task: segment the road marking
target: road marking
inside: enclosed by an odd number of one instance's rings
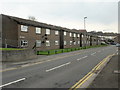
[[[89,56],[85,56],[76,60],[78,60],[78,61],[82,59],[87,58]]]
[[[81,85],[85,83],[94,73],[95,70],[99,70],[102,65],[111,57],[115,55],[116,54],[111,54],[113,55],[110,55],[105,58],[94,67],[90,72],[81,79],[68,90],[76,90],[76,89],[81,87]]]
[[[0,72],[8,71],[18,69],[16,68],[7,68],[9,69],[0,70]]]
[[[52,59],[38,62],[26,65],[22,65],[20,68],[19,66],[19,70],[21,68],[23,68],[35,65],[40,64],[47,62],[56,60],[68,57],[82,54],[90,51],[85,51],[83,52],[78,52],[74,54],[70,55],[64,55],[63,57],[59,57]],[[14,70],[18,69],[18,68],[7,68],[9,69],[0,70],[0,72],[2,72]]]
[[[26,79],[24,78],[11,82],[8,83],[0,86],[0,88],[3,87],[16,83],[22,81]]]
[[[95,52],[90,55],[92,55],[96,54],[96,52]]]
[[[59,66],[46,70],[46,72],[48,72],[59,68],[70,64],[72,62],[68,62],[68,63],[63,64]]]

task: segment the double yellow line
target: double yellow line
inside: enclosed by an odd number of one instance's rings
[[[86,75],[74,85],[68,90],[76,90],[76,89],[81,87],[81,85],[85,83],[95,72],[100,70],[101,66],[111,57],[115,54],[111,54],[113,55],[110,55],[105,58],[99,63]]]

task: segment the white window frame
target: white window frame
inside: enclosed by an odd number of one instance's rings
[[[65,32],[64,30],[64,36],[68,35],[67,34],[66,30]]]
[[[59,31],[57,29],[55,32],[55,35],[59,35]]]
[[[46,40],[46,46],[50,46],[50,41],[48,40]]]
[[[84,36],[85,35],[82,35],[82,39]]]
[[[46,29],[46,34],[49,35],[50,35],[50,29]]]
[[[36,40],[36,47],[41,47],[41,40]]]
[[[74,37],[76,37],[76,33],[74,33]]]
[[[59,41],[57,39],[55,42],[55,45],[59,45]]]
[[[27,32],[28,30],[28,26],[22,25],[21,26],[21,31]]]
[[[67,41],[64,41],[64,45],[67,45]]]
[[[70,45],[72,45],[72,41],[70,41]]]
[[[41,28],[37,27],[36,28],[36,34],[41,34]]]
[[[76,41],[75,40],[74,45],[76,45]]]

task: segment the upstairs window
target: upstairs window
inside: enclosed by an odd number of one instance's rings
[[[36,27],[36,32],[37,34],[41,34],[41,28]]]
[[[64,31],[64,35],[65,37],[67,33]]]
[[[74,33],[74,37],[76,37],[76,33]]]
[[[78,34],[78,37],[80,37],[80,34]]]
[[[82,39],[84,37],[82,34]]]
[[[72,37],[72,33],[70,33],[70,37]]]
[[[49,35],[50,33],[50,29],[46,29],[46,34]]]
[[[59,31],[55,31],[55,35],[58,35],[59,33]]]
[[[27,32],[28,30],[28,26],[22,25],[21,26],[21,31]]]

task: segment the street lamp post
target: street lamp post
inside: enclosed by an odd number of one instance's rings
[[[86,29],[85,20],[87,17],[84,17],[84,29]]]

